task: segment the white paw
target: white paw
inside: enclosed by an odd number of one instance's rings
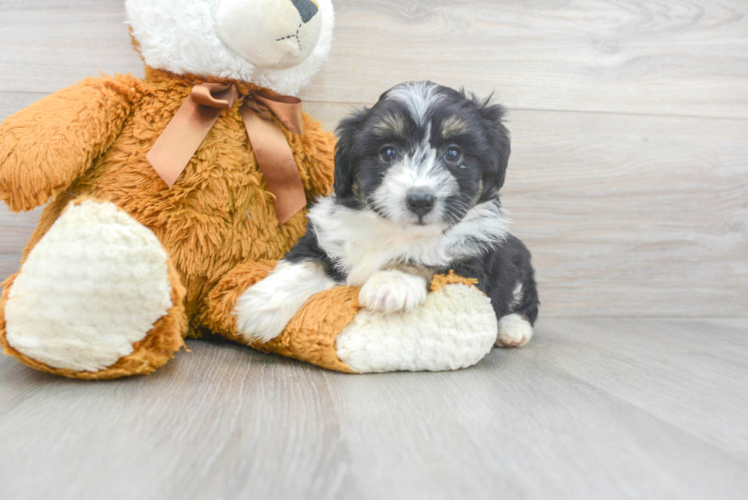
[[[267,286],[263,286],[263,280],[256,285],[248,289],[239,299],[236,306],[236,314],[238,331],[247,343],[260,342],[267,342],[275,338],[282,333],[288,323],[296,313],[298,309],[285,302],[279,295],[268,293]]]
[[[533,334],[533,327],[524,317],[518,314],[511,314],[501,318],[499,322],[499,331],[496,343],[497,346],[510,347],[522,347],[530,340]]]
[[[260,342],[265,343],[279,336],[298,311],[312,295],[336,286],[334,282],[326,276],[318,264],[311,262],[290,263],[282,261],[269,276],[248,289],[238,300],[235,310],[238,332],[247,343]]]
[[[424,278],[394,270],[378,272],[365,283],[359,294],[359,303],[368,310],[388,313],[400,311],[411,311],[424,302],[427,295],[427,284]]]

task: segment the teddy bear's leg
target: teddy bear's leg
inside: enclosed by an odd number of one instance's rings
[[[452,370],[470,366],[478,362],[490,351],[498,335],[497,320],[489,299],[467,280],[453,275],[435,277],[431,286],[432,291],[420,306],[410,311],[394,313],[371,312],[360,307],[358,299],[360,288],[339,286],[314,295],[294,317],[279,336],[267,342],[250,342],[237,329],[235,310],[238,299],[249,287],[266,277],[274,267],[274,262],[243,264],[230,273],[212,290],[209,300],[207,326],[229,339],[248,344],[261,351],[276,353],[342,372],[363,373],[397,371],[433,371]]]
[[[182,347],[187,325],[183,301],[185,292],[164,248],[153,232],[110,203],[87,199],[80,199],[72,202],[29,253],[18,274],[6,280],[0,306],[0,341],[5,353],[36,369],[74,378],[97,379],[149,373],[166,363]]]

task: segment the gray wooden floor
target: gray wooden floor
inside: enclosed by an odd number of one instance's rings
[[[7,358],[0,359],[0,487],[3,499],[164,498],[194,499],[267,498],[291,499],[592,498],[741,499],[748,490],[748,319],[556,319],[540,322],[537,337],[525,350],[495,350],[477,367],[453,373],[406,373],[366,376],[336,374],[235,346],[193,341],[167,368],[149,377],[94,384],[63,380],[30,370]]]

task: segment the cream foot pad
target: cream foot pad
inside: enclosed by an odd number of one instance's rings
[[[14,348],[28,357],[53,367],[81,371],[97,371],[110,366],[133,351],[132,344],[144,338],[155,322],[171,308],[172,303],[166,253],[155,234],[110,203],[88,200],[71,204],[31,252],[12,285],[5,310],[7,341]]]
[[[474,365],[488,353],[496,340],[498,332],[497,320],[489,299],[476,288],[461,284],[451,284],[443,287],[437,292],[429,293],[424,303],[410,312],[384,314],[362,310],[336,339],[338,357],[358,373],[398,371],[439,371],[459,369]]]

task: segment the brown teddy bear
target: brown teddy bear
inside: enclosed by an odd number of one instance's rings
[[[144,80],[125,75],[89,79],[49,96],[0,124],[0,198],[14,211],[26,211],[49,202],[25,250],[22,270],[5,281],[0,307],[0,339],[5,353],[36,369],[75,378],[98,379],[149,373],[166,363],[184,345],[183,339],[218,334],[243,343],[236,326],[235,303],[248,287],[262,278],[305,231],[305,205],[329,191],[333,180],[334,138],[300,109],[293,95],[316,73],[329,52],[334,22],[331,0],[128,0],[126,4],[133,39],[147,66]],[[313,297],[278,338],[251,346],[345,372],[454,369],[475,364],[489,351],[497,336],[496,318],[486,296],[457,276],[437,276],[425,305],[410,313],[385,315],[359,310],[356,289],[341,286]]]

